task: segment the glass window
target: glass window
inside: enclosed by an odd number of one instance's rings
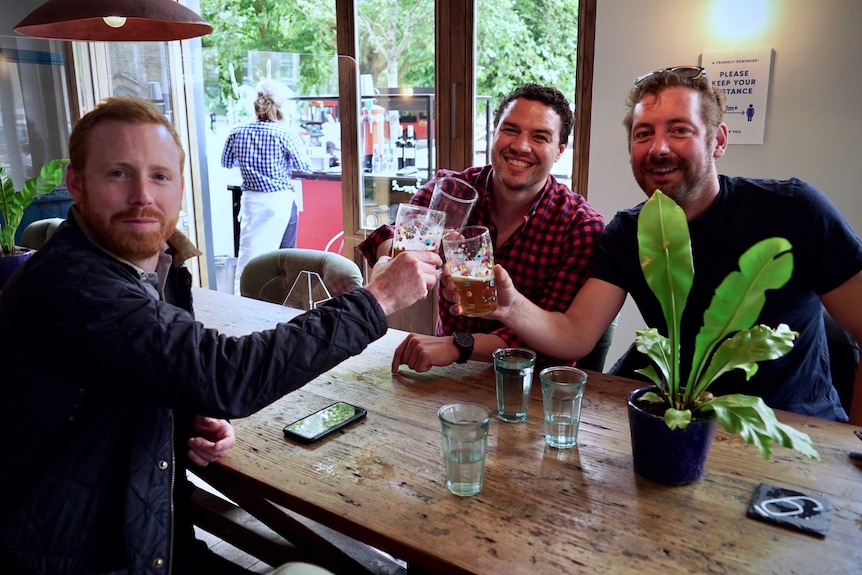
[[[63,87],[52,91],[65,94],[58,111],[62,118],[46,117],[45,126],[66,125],[50,131],[62,147],[67,143],[70,112],[73,119],[110,94],[130,93],[155,100],[169,115],[186,141],[193,170],[197,161],[204,170],[187,178],[188,199],[184,207],[185,223],[208,254],[234,254],[233,197],[219,169],[221,146],[211,138],[249,117],[238,103],[256,79],[268,75],[282,79],[294,89],[298,127],[315,171],[327,172],[329,191],[323,195],[326,225],[316,225],[312,202],[305,202],[304,213],[316,236],[306,246],[334,249],[352,257],[354,244],[377,225],[391,219],[392,205],[409,200],[411,189],[427,180],[438,167],[460,168],[462,164],[486,165],[492,111],[500,96],[520,82],[530,80],[556,85],[574,101],[578,0],[559,0],[519,3],[509,0],[477,0],[475,9],[459,0],[312,0],[248,2],[244,0],[202,0],[199,11],[215,28],[214,33],[201,39],[202,53],[190,48],[198,41],[136,44],[72,43],[68,50],[75,53],[73,74],[80,89],[70,106]],[[437,140],[436,107],[460,99],[463,92],[476,101],[443,108],[446,115],[475,109],[474,137],[464,144]],[[460,45],[475,27],[476,64],[445,76],[448,89],[435,88],[435,52],[457,56]],[[15,85],[27,83],[2,63],[4,149],[14,149],[9,134],[16,122],[15,111],[27,98]],[[352,105],[345,113],[338,86],[345,90],[346,75],[358,82],[355,125],[344,126],[346,133],[357,133],[359,150],[351,143],[343,157],[340,125],[343,115],[354,125]],[[355,61],[345,56],[336,62],[336,30],[347,25],[355,32],[359,49]],[[566,179],[571,174],[571,147],[555,168],[554,174]],[[342,185],[335,173],[349,161],[349,184]],[[435,31],[435,15],[459,14]],[[303,200],[307,200],[320,181],[310,184],[304,181]],[[343,36],[340,52],[351,53],[349,35]],[[197,230],[212,219],[212,238]],[[472,86],[475,73],[475,91],[454,90],[456,83]],[[549,15],[561,24],[547,29]],[[25,154],[19,154],[21,166],[32,161]],[[467,29],[455,33],[463,21]]]
[[[290,100],[282,108],[285,115],[284,124],[298,136],[302,145],[302,152],[309,165],[308,171],[294,171],[292,180],[299,216],[296,247],[340,252],[343,227],[341,173],[341,133],[337,57],[333,55],[317,55],[250,50],[236,60],[236,65],[224,62],[216,47],[204,48],[204,79],[208,124],[205,141],[208,160],[209,197],[213,234],[213,254],[235,256],[238,252],[239,225],[237,219],[243,181],[239,167],[228,168],[221,167],[221,158],[227,138],[234,128],[257,121],[254,109],[258,82],[266,77],[276,80],[289,90]],[[231,93],[218,95],[219,74],[225,67],[230,78]]]
[[[516,0],[477,0],[476,94],[488,97],[493,111],[500,99],[520,83],[528,81],[552,86],[562,91],[574,107],[577,54],[578,0],[543,0],[532,2],[523,2]],[[571,186],[573,159],[572,135],[570,136],[567,149],[552,170],[552,176]],[[484,120],[481,116],[482,107],[477,102],[477,140],[486,135],[479,127]]]
[[[372,230],[383,224],[393,222],[398,203],[407,203],[415,189],[432,177],[436,169],[434,57],[435,49],[434,0],[358,0],[357,29],[359,39],[360,107],[360,165],[362,175],[360,204],[361,228]]]
[[[40,167],[50,159],[66,156],[69,124],[65,77],[63,67],[64,58],[59,42],[38,41],[2,36],[0,40],[0,124],[3,128],[3,137],[0,141],[0,161],[16,182],[35,176]]]
[[[55,158],[68,157],[68,139],[70,128],[68,93],[64,68],[65,58],[61,42],[6,36],[0,36],[0,140],[0,163],[7,171],[17,190],[21,189],[26,179],[34,177],[45,163]],[[34,220],[49,217],[65,217],[71,201],[63,186],[49,195],[38,197],[25,213],[16,235],[18,240],[26,225]]]

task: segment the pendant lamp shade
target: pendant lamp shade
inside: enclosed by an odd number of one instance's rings
[[[25,17],[13,30],[18,34],[38,38],[81,41],[131,42],[138,41],[162,41],[181,40],[206,35],[212,32],[212,26],[190,9],[172,0],[50,0]]]

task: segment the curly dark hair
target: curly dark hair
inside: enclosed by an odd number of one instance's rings
[[[530,83],[525,83],[520,85],[502,99],[495,111],[493,125],[496,129],[503,111],[510,103],[520,98],[539,102],[551,108],[559,115],[561,122],[559,144],[566,144],[573,128],[574,119],[570,104],[562,92],[553,87]]]

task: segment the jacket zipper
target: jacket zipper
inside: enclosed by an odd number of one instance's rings
[[[171,575],[173,564],[173,556],[175,536],[175,512],[174,507],[176,464],[175,447],[174,443],[175,435],[175,422],[173,410],[169,410],[170,418],[170,450],[171,454],[170,499],[170,537],[169,542],[168,569],[167,574]]]

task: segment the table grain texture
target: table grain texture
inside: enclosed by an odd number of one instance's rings
[[[460,498],[446,490],[437,409],[448,402],[473,401],[495,409],[494,375],[492,365],[474,361],[418,374],[404,367],[395,376],[389,372],[393,351],[406,333],[390,329],[386,336],[318,378],[248,418],[236,420],[237,446],[217,464],[209,466],[203,474],[239,498],[265,498],[378,548],[431,573],[531,574],[581,573],[828,574],[862,574],[862,465],[848,458],[848,452],[862,448],[851,426],[779,411],[779,419],[809,434],[822,459],[817,462],[776,446],[772,460],[763,460],[756,448],[718,428],[703,478],[691,484],[673,487],[656,484],[633,474],[625,398],[639,383],[590,371],[583,404],[578,447],[563,451],[546,446],[543,439],[541,393],[536,375],[526,423],[491,422],[483,490],[475,497]],[[825,497],[836,507],[825,539],[747,518],[752,492],[762,482]],[[196,289],[195,305],[199,320],[230,335],[243,335],[291,318],[297,311],[244,298]],[[283,438],[283,426],[338,399],[367,408],[367,418],[313,445],[299,445]]]

